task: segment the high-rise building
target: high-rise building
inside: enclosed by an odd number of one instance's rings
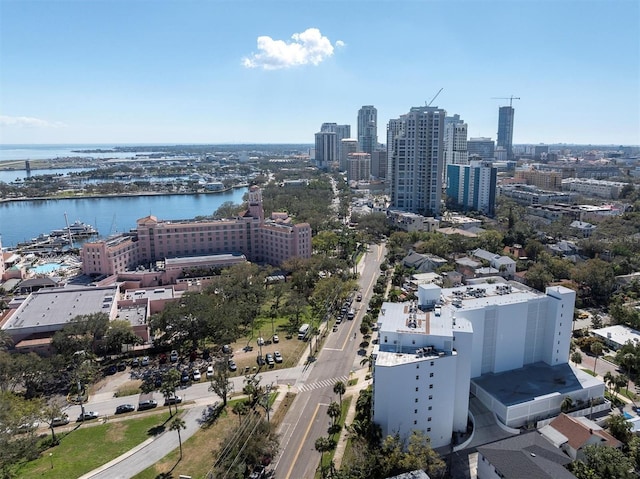
[[[434,107],[412,107],[409,113],[402,115],[400,119],[391,121],[387,132],[398,131],[393,140],[393,154],[390,161],[388,181],[390,185],[391,204],[392,208],[427,216],[440,214],[442,189],[444,119],[446,114],[445,110]]]
[[[507,160],[513,160],[513,139],[514,117],[514,108],[510,106],[504,106],[499,108],[498,130],[497,135],[497,146],[506,149]]]
[[[322,131],[315,134],[315,162],[317,167],[321,169],[328,169],[331,167],[332,163],[338,160],[337,153],[337,134],[333,132]]]
[[[321,127],[321,132],[331,132],[336,133],[336,139],[337,157],[339,161],[342,157],[342,145],[341,141],[346,138],[351,138],[351,125],[339,125],[336,123],[323,123]]]
[[[371,175],[376,178],[381,179],[385,179],[387,175],[387,151],[385,150],[379,149],[374,151],[371,155]]]
[[[347,162],[348,166],[347,171],[347,181],[369,181],[371,174],[371,154],[360,152],[349,153]]]
[[[339,159],[340,163],[340,171],[347,171],[347,162],[349,153],[354,153],[358,151],[358,140],[353,138],[346,138],[341,141],[340,155]]]
[[[446,184],[447,166],[453,164],[460,165],[464,165],[468,164],[467,140],[467,124],[461,119],[459,115],[455,115],[451,117],[445,117],[444,128],[444,172],[445,176],[444,180]]]
[[[358,133],[359,151],[371,154],[377,147],[377,109],[371,105],[364,105],[358,112]]]
[[[392,178],[392,160],[394,152],[394,141],[397,136],[399,136],[402,130],[402,119],[390,119],[387,125],[386,137],[387,165],[387,172],[386,177],[389,182]],[[392,189],[389,188],[389,195]]]
[[[479,157],[483,160],[493,160],[495,152],[495,146],[494,142],[491,138],[481,137],[471,138],[467,141],[467,150],[469,160],[472,156]]]
[[[502,425],[515,428],[557,415],[565,397],[580,398],[582,410],[589,413],[589,398],[598,398],[598,405],[604,396],[604,383],[568,363],[575,292],[562,286],[547,287],[546,294],[523,287],[515,282],[494,284],[489,282],[448,289],[443,289],[433,284],[418,286],[417,301],[382,304],[377,321],[378,340],[374,350],[373,385],[373,421],[381,427],[383,436],[396,433],[403,439],[408,438],[412,430],[421,430],[430,438],[432,447],[441,447],[451,443],[453,432],[467,432],[470,401],[480,401]]]
[[[469,165],[447,165],[447,199],[451,201],[458,206],[468,210],[477,210],[492,217],[495,212],[496,187],[497,183],[497,168],[492,166],[491,162],[481,161],[474,161]]]

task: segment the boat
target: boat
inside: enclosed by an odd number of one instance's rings
[[[75,222],[63,229],[54,230],[49,234],[54,237],[59,236],[65,236],[70,235],[73,237],[87,237],[97,235],[98,231],[91,225],[82,222],[77,219]]]

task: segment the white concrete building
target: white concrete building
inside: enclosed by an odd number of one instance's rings
[[[563,191],[569,191],[589,196],[593,196],[610,199],[615,199],[619,197],[620,192],[627,183],[592,179],[588,178],[567,178],[562,180],[562,187]]]
[[[373,372],[373,420],[381,426],[384,435],[398,433],[406,439],[413,429],[420,429],[430,436],[434,448],[449,445],[453,432],[464,432],[467,426],[469,392],[475,395],[507,426],[516,427],[560,412],[561,399],[570,394],[572,398],[603,398],[604,385],[598,380],[570,367],[568,361],[575,292],[560,286],[547,288],[545,295],[516,283],[484,284],[474,286],[443,289],[433,284],[419,285],[417,303],[384,303],[378,318],[379,341],[374,351],[375,361]],[[500,379],[500,374],[515,374],[520,376],[518,381]]]

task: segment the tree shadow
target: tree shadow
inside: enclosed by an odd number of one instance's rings
[[[156,436],[163,433],[166,429],[165,425],[161,424],[148,429],[147,434],[147,435],[152,436]]]
[[[207,428],[212,426],[218,418],[224,409],[223,404],[217,402],[212,405],[208,405],[206,409],[202,413],[202,415],[197,421],[201,428]]]

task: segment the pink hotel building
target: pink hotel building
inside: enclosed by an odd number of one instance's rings
[[[218,220],[187,220],[169,221],[159,220],[152,215],[137,220],[137,229],[131,234],[85,244],[81,251],[84,274],[93,275],[112,275],[134,270],[140,265],[147,267],[168,258],[187,257],[201,257],[238,252],[243,254],[249,261],[278,265],[291,257],[311,258],[311,226],[307,223],[293,224],[286,213],[273,213],[270,219],[265,220],[260,188],[253,186],[249,192],[248,210],[237,218]]]

